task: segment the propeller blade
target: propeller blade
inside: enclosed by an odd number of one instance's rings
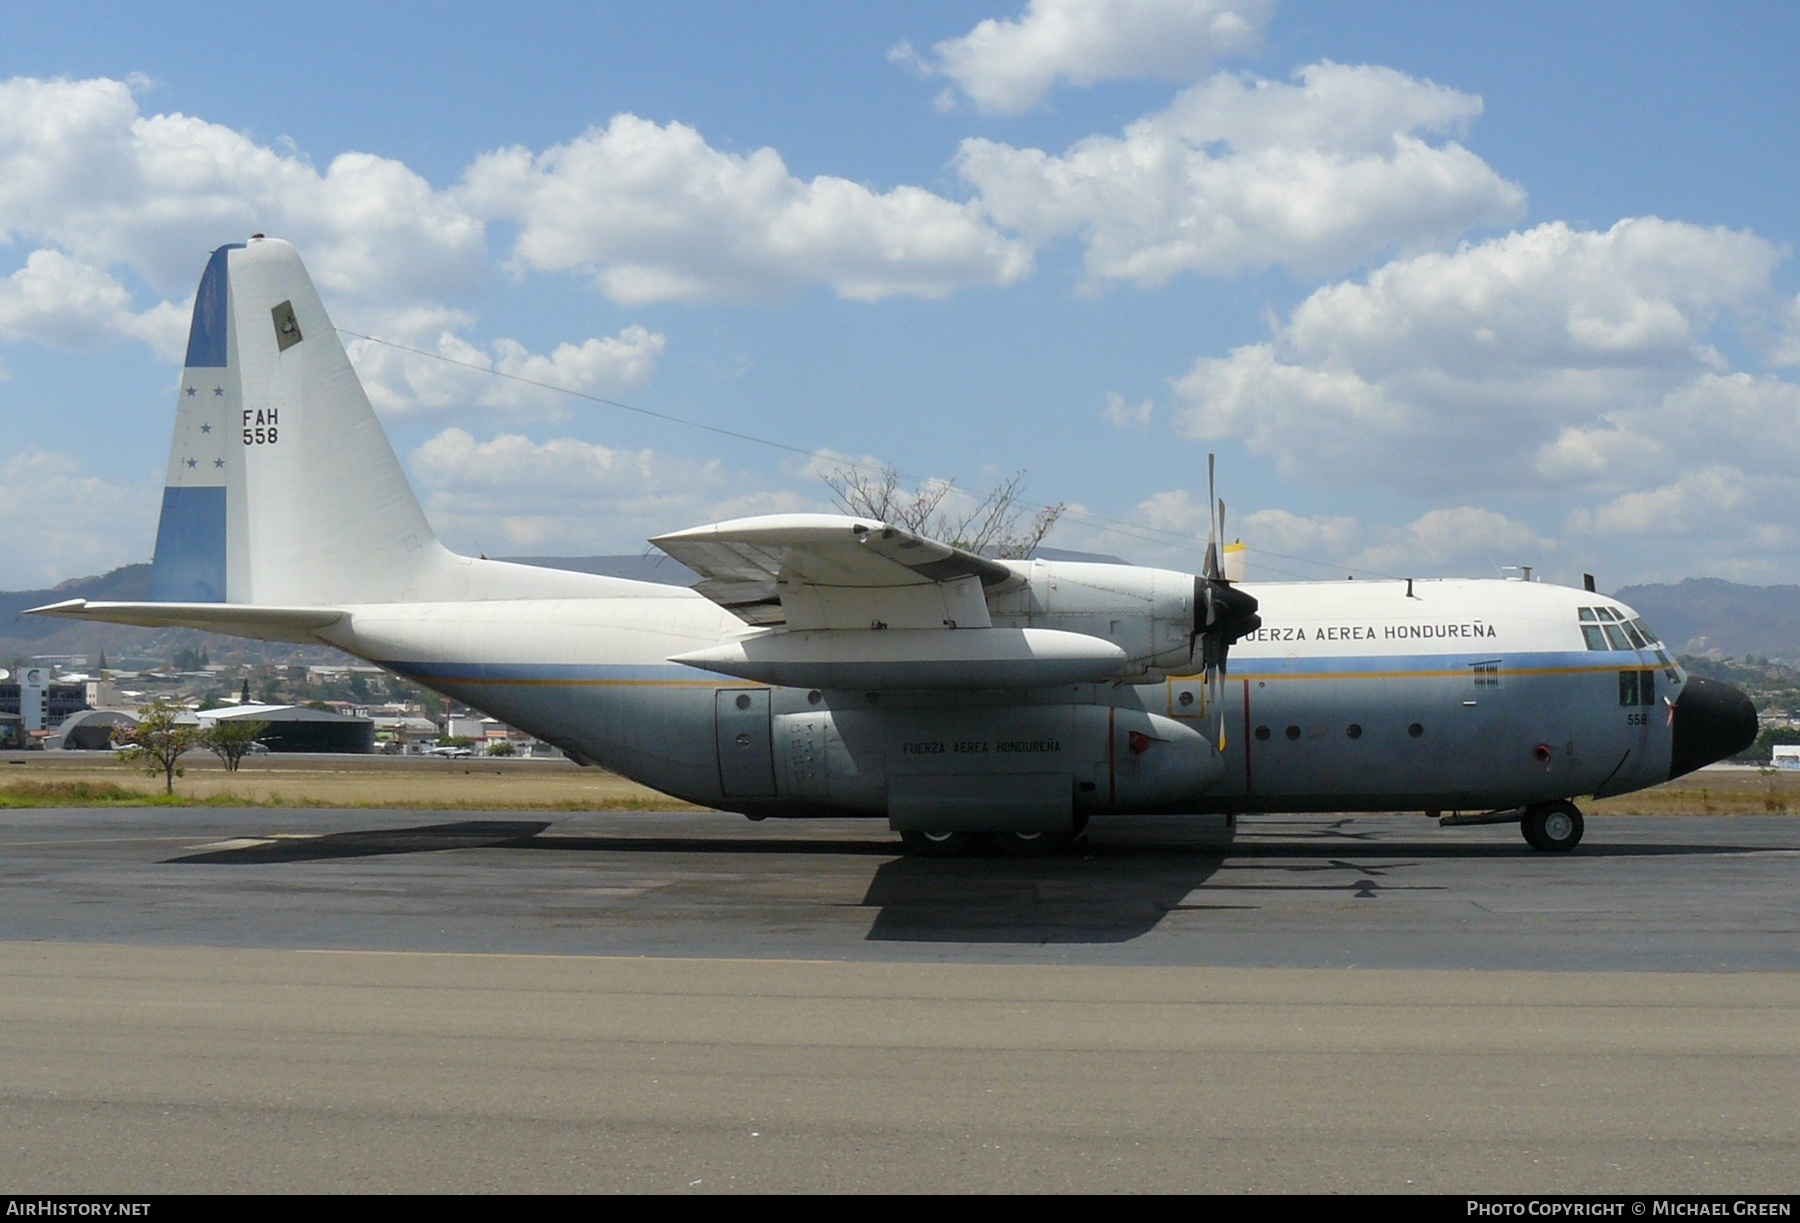
[[[1216,454],[1208,454],[1209,532],[1203,572],[1195,581],[1193,644],[1203,669],[1205,698],[1215,717],[1215,740],[1221,753],[1226,750],[1224,686],[1230,644],[1261,626],[1256,599],[1244,591],[1234,588],[1224,575],[1221,550],[1226,518],[1226,504],[1216,494]]]
[[[1219,556],[1220,537],[1217,527],[1216,479],[1216,455],[1208,453],[1208,519],[1209,533],[1204,568],[1204,576],[1214,581],[1221,576]]]
[[[1219,750],[1222,754],[1226,749],[1226,743],[1223,696],[1223,684],[1220,666],[1215,665],[1210,671],[1208,676],[1209,698],[1215,705],[1216,713],[1216,732],[1215,737]]]

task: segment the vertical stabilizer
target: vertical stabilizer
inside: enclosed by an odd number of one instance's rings
[[[298,255],[286,241],[258,238],[214,251],[198,291],[181,387],[152,575],[153,600],[301,605],[418,600],[451,559],[437,543]]]
[[[228,254],[234,247],[221,247],[212,254],[197,292],[180,390],[152,569],[150,598],[160,602],[224,602],[227,598],[228,488],[242,488],[242,448],[232,444],[236,405],[241,401],[236,364],[229,359],[232,345]]]

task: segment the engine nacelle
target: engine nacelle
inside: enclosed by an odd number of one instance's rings
[[[1117,676],[1138,680],[1190,673],[1194,666],[1195,599],[1196,579],[1193,573],[1106,563],[1033,560],[1003,562],[1023,579],[1024,584],[987,595],[990,615],[994,626],[1054,629],[1091,635],[1123,648],[1128,660]]]

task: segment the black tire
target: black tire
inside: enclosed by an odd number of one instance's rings
[[[1553,803],[1537,804],[1527,808],[1521,821],[1521,830],[1525,840],[1534,848],[1547,852],[1568,852],[1579,844],[1584,834],[1584,820],[1579,810],[1573,803],[1562,801]]]
[[[990,834],[992,841],[1006,856],[1022,858],[1041,858],[1053,856],[1066,850],[1074,839],[1074,833],[1065,831],[1044,831],[1031,833],[1011,832]]]
[[[976,841],[975,834],[955,831],[920,831],[912,830],[899,833],[905,850],[912,855],[926,857],[951,857],[964,855],[974,848]]]

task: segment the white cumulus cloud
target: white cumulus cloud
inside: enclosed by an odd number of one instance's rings
[[[538,154],[518,147],[487,154],[470,166],[460,196],[480,215],[519,224],[511,259],[521,269],[590,272],[610,298],[627,304],[763,297],[821,284],[849,299],[872,300],[899,295],[941,297],[966,286],[1008,284],[1028,274],[1033,262],[1029,247],[994,230],[979,209],[908,185],[883,192],[837,177],[796,178],[773,148],[740,155],[713,149],[694,128],[676,122],[664,126],[624,113],[605,126]]]
[[[1475,226],[1513,223],[1524,211],[1525,193],[1453,139],[1482,112],[1480,98],[1383,68],[1322,63],[1300,69],[1292,83],[1221,74],[1184,91],[1167,109],[1132,123],[1121,136],[1090,136],[1059,155],[978,138],[964,140],[955,163],[994,219],[1039,244],[1074,235],[1084,243],[1091,277],[1155,287],[1184,272],[1223,275],[1278,265],[1309,275],[1343,269],[1389,249],[1429,249]]]
[[[641,551],[650,535],[739,516],[823,508],[816,499],[769,487],[764,481],[727,469],[717,460],[696,461],[649,450],[625,451],[566,436],[539,441],[518,433],[500,433],[483,442],[464,429],[445,429],[412,451],[408,463],[424,494],[432,523],[451,543],[495,553],[495,549],[528,549],[567,554]]]
[[[1800,521],[1800,386],[1773,373],[1730,369],[1728,328],[1754,339],[1768,334],[1787,306],[1771,279],[1787,250],[1750,233],[1641,217],[1599,232],[1553,223],[1442,253],[1395,260],[1361,280],[1325,286],[1296,308],[1268,341],[1202,359],[1176,383],[1178,431],[1197,440],[1239,439],[1293,479],[1336,486],[1370,485],[1407,495],[1467,499],[1474,488],[1511,499],[1511,515],[1467,504],[1374,536],[1356,562],[1378,571],[1476,570],[1490,563],[1556,562],[1648,577],[1704,572],[1742,580],[1768,580],[1800,562],[1793,522]]]
[[[964,35],[937,43],[925,57],[903,42],[889,57],[947,78],[982,111],[1013,114],[1033,108],[1058,81],[1083,87],[1107,80],[1143,78],[1192,81],[1217,59],[1254,50],[1273,9],[1273,0],[1030,0],[1022,16],[1011,20],[986,19]]]
[[[55,584],[78,574],[104,572],[118,566],[150,558],[159,488],[147,481],[140,484],[117,483],[86,473],[80,461],[64,454],[29,447],[0,461],[0,521],[31,526],[0,533],[0,568],[10,589],[31,588],[35,583]]]
[[[142,340],[165,359],[179,359],[186,338],[188,310],[166,301],[141,311],[135,309],[130,293],[111,275],[51,248],[32,251],[24,266],[0,282],[0,339],[33,342],[63,349],[88,349],[116,339]]]
[[[1153,400],[1145,399],[1132,405],[1116,392],[1107,392],[1103,417],[1116,427],[1146,429],[1150,423],[1154,409]]]
[[[1709,334],[1723,311],[1754,311],[1769,295],[1769,277],[1784,252],[1756,235],[1647,218],[1623,221],[1603,233],[1552,223],[1459,249],[1394,261],[1359,281],[1327,285],[1304,301],[1270,341],[1201,360],[1176,383],[1178,429],[1194,439],[1240,438],[1295,478],[1402,488],[1453,487],[1471,478],[1515,487],[1614,478],[1641,481],[1648,455],[1644,433],[1619,428],[1621,422],[1672,395],[1693,395],[1720,363]],[[1785,383],[1761,392],[1786,403]]]
[[[208,250],[256,231],[287,237],[301,247],[319,286],[335,296],[428,295],[465,290],[473,286],[485,263],[484,224],[399,161],[359,152],[342,153],[321,173],[302,157],[279,153],[230,128],[182,114],[144,115],[129,84],[118,81],[19,78],[0,82],[0,236],[52,244],[94,267],[129,266],[156,290],[166,294],[190,292]]]
[[[1404,576],[1444,571],[1497,576],[1499,567],[1520,564],[1538,564],[1557,548],[1557,544],[1525,524],[1490,509],[1472,506],[1454,506],[1430,511],[1397,530],[1388,532],[1388,539],[1367,548],[1352,561],[1357,567]]]
[[[346,346],[375,407],[386,416],[427,412],[486,410],[511,417],[561,420],[571,416],[576,401],[552,388],[608,397],[652,379],[667,344],[665,336],[638,325],[628,326],[612,337],[591,337],[579,344],[563,343],[549,353],[535,353],[513,339],[499,338],[484,349],[460,334],[474,322],[466,312],[437,308],[420,308],[390,316],[381,327],[382,337],[407,347],[352,338]]]

